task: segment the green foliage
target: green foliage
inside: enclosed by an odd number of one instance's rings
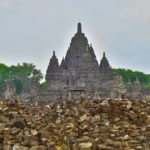
[[[23,85],[21,81],[22,80],[14,79],[14,84],[16,88],[16,93],[19,94],[23,91]]]
[[[126,82],[127,83],[129,79],[132,83],[133,82],[137,79],[135,78],[138,78],[140,82],[141,82],[144,87],[149,87],[150,89],[150,74],[144,74],[143,72],[137,71],[133,71],[129,69],[123,69],[121,68],[117,69],[113,68],[113,71],[114,75],[121,75],[123,78],[124,82]]]
[[[42,82],[41,84],[40,82],[40,88],[41,90],[45,90],[47,87],[47,86],[46,82]]]
[[[4,81],[8,79],[12,79],[14,82],[14,86],[15,84],[17,94],[20,94],[23,90],[28,84],[30,80],[30,78],[34,76],[39,80],[40,80],[44,77],[43,76],[40,70],[38,70],[34,64],[30,63],[24,63],[22,64],[17,64],[15,67],[14,65],[10,66],[11,67],[4,65],[6,64],[0,64],[0,88],[3,88],[4,82]]]

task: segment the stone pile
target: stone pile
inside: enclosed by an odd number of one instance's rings
[[[101,99],[99,100],[84,100],[70,101],[66,100],[55,102],[48,103],[30,102],[20,102],[4,101],[0,101],[0,149],[5,150],[150,150],[150,101],[140,101],[125,99],[117,99],[113,100],[109,99]]]

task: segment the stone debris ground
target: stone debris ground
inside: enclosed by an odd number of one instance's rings
[[[145,101],[122,99],[117,99],[113,100],[107,99],[102,99],[98,100],[81,100],[73,101],[63,100],[56,102],[26,102],[0,101],[0,149],[3,150],[150,150],[150,101]]]

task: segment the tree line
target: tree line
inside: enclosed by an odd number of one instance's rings
[[[33,76],[37,78],[39,81],[39,86],[41,89],[45,89],[46,88],[46,84],[45,82],[41,83],[40,82],[43,78],[44,77],[40,69],[37,69],[35,65],[31,63],[23,63],[21,64],[20,64],[8,66],[4,64],[0,64],[0,91],[4,86],[5,80],[12,79],[16,88],[16,92],[17,94],[21,94],[22,91],[27,87],[30,80]],[[125,69],[119,68],[120,69],[113,68],[113,74],[116,75],[120,75],[122,76],[125,83],[127,83],[129,79],[132,83],[133,82],[135,81],[137,77],[144,87],[149,87],[150,89],[150,74],[146,74],[142,72],[138,71],[134,71],[129,69]]]
[[[114,75],[121,75],[123,79],[123,80],[126,84],[129,80],[132,82],[134,82],[136,79],[137,77],[138,79],[141,83],[143,87],[147,87],[150,88],[150,74],[146,74],[142,72],[138,71],[134,71],[130,69],[126,69],[120,68],[116,69],[116,68],[111,69],[113,70]]]

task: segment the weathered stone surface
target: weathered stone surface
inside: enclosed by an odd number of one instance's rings
[[[24,87],[23,92],[21,94],[21,99],[26,100],[33,97],[37,97],[40,93],[39,83],[39,79],[37,77],[33,76],[29,79],[29,80],[28,84]]]
[[[5,81],[4,90],[4,97],[7,101],[7,99],[11,99],[14,98],[15,94],[16,96],[16,90],[12,80],[7,80]]]
[[[86,94],[90,96],[94,96],[97,91],[97,89],[101,86],[101,82],[113,80],[113,76],[111,68],[109,65],[108,61],[104,53],[103,57],[101,61],[100,66],[99,65],[94,52],[92,45],[89,45],[88,41],[84,34],[79,28],[81,28],[81,24],[79,22],[77,32],[72,39],[69,47],[66,54],[65,59],[64,57],[59,67],[57,56],[56,58],[55,53],[55,51],[50,61],[47,71],[46,77],[46,81],[48,85],[49,91],[49,95],[53,90],[53,95],[57,95],[62,96],[68,95],[70,90],[76,90],[76,95],[80,94],[79,91],[82,90],[86,91]]]
[[[150,110],[149,112],[150,105],[150,101],[142,101],[126,99],[113,99],[110,104],[110,99],[102,99],[98,100],[84,100],[70,101],[66,100],[64,101],[50,102],[41,104],[37,104],[29,102],[21,102],[15,103],[7,101],[0,101],[0,149],[23,149],[28,150],[33,149],[39,149],[43,150],[47,149],[54,150],[58,150],[60,149],[67,150],[71,149],[76,150],[80,149],[85,150],[98,150],[104,149],[110,150],[114,149],[118,150],[131,149],[142,149],[148,150],[150,147],[150,125]],[[14,111],[19,113],[11,113]]]
[[[126,86],[121,76],[114,76],[111,68],[107,58],[104,51],[103,56],[99,65],[94,51],[94,50],[91,44],[89,46],[88,40],[85,35],[82,31],[81,23],[78,23],[78,27],[77,32],[71,40],[71,42],[66,54],[66,55],[62,60],[60,66],[54,51],[47,70],[45,78],[48,86],[48,89],[46,93],[43,93],[47,99],[55,100],[59,98],[64,98],[69,97],[69,99],[86,98],[93,98],[106,97],[115,98],[126,97],[136,99],[150,99],[150,89],[143,89],[137,77],[136,81],[134,83],[128,82]]]

